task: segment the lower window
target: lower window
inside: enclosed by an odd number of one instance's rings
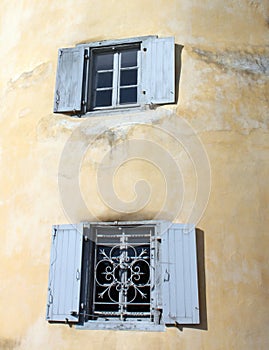
[[[95,223],[83,223],[76,225],[59,225],[53,227],[50,272],[48,293],[47,318],[48,322],[62,322],[70,324],[76,324],[78,328],[91,329],[127,329],[150,330],[164,330],[165,323],[199,323],[197,273],[196,258],[195,231],[193,226],[156,221],[141,222]]]
[[[160,273],[156,265],[156,261],[159,253],[159,246],[155,231],[155,227],[146,225],[142,226],[114,226],[92,225],[86,236],[84,244],[82,271],[83,271],[82,292],[81,298],[83,302],[80,306],[80,319],[83,323],[91,321],[89,324],[96,326],[96,321],[101,324],[109,322],[119,326],[119,323],[123,325],[127,325],[136,321],[147,323],[148,327],[152,324],[156,325],[160,323],[160,311],[158,311],[158,301],[157,294],[160,294],[160,289],[156,282],[157,273]]]

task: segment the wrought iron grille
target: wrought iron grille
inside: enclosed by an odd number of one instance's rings
[[[152,229],[146,228],[135,230],[131,228],[120,227],[116,233],[115,230],[96,230],[96,237],[95,261],[94,276],[94,290],[93,311],[96,316],[116,318],[122,321],[135,318],[152,318],[151,291],[154,289],[154,280],[153,276],[154,272],[154,249],[151,237],[152,235]]]

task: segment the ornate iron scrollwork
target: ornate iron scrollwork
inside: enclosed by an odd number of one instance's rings
[[[135,311],[128,310],[128,305],[136,305],[136,311],[139,311],[139,305],[149,304],[150,295],[150,244],[129,242],[128,235],[122,233],[119,244],[109,246],[100,244],[97,248],[97,257],[95,269],[95,276],[96,292],[95,299],[98,304],[113,304],[117,305],[117,309],[115,313],[122,317]],[[144,308],[141,313],[143,315]]]

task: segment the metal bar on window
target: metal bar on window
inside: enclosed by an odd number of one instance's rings
[[[146,232],[130,233],[132,227],[124,228],[120,234],[115,234],[115,227],[111,229],[111,233],[99,233],[105,227],[99,227],[96,231],[96,255],[94,274],[95,287],[94,292],[94,314],[99,315],[107,315],[112,317],[116,317],[123,322],[126,318],[135,317],[147,317],[152,318],[152,305],[151,294],[154,284],[151,275],[151,265],[152,265],[150,253],[151,249],[151,237],[152,233],[149,228],[144,228]]]

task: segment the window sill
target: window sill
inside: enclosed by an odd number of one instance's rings
[[[77,324],[76,329],[83,330],[124,330],[129,331],[127,330],[138,331],[150,331],[150,332],[154,331],[158,332],[163,331],[165,331],[165,325],[163,324],[159,324],[157,325],[151,322],[141,321],[130,322],[114,321],[108,320],[110,321],[88,321],[83,325],[78,325]]]
[[[135,105],[137,106],[130,107],[126,107],[110,109],[101,109],[97,110],[89,111],[82,115],[76,116],[74,117],[81,118],[86,118],[94,116],[107,115],[119,115],[129,113],[136,113],[138,112],[151,110],[157,107],[154,104],[154,108],[153,106],[146,105],[140,106],[142,105]]]

